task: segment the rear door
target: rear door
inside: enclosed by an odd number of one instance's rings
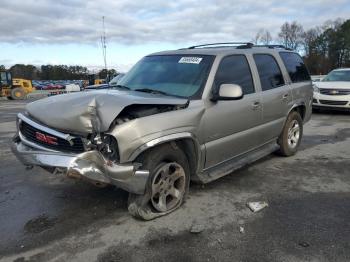
[[[280,56],[287,71],[290,79],[290,86],[292,93],[293,99],[293,103],[301,105],[305,105],[305,111],[302,117],[307,121],[311,116],[311,103],[313,92],[311,78],[302,58],[297,53],[284,51],[285,52],[280,52]]]
[[[222,58],[216,74],[213,88],[217,88],[222,84],[237,84],[241,86],[244,94],[243,98],[239,100],[210,102],[210,104],[207,108],[203,117],[203,121],[205,133],[206,159],[205,168],[213,166],[250,150],[259,144],[259,135],[256,131],[262,120],[262,111],[260,93],[256,92],[255,86],[252,75],[250,66],[245,55],[232,55]]]
[[[263,111],[263,118],[262,139],[266,142],[271,140],[279,136],[283,127],[284,122],[291,106],[292,96],[291,90],[289,86],[286,82],[281,70],[280,66],[277,61],[276,57],[271,54],[254,54],[253,56],[256,66],[260,81],[261,89],[261,96]]]

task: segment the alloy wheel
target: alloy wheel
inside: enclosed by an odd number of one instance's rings
[[[300,128],[299,124],[297,120],[293,120],[290,125],[289,129],[288,130],[288,146],[293,149],[297,146],[300,138]]]
[[[157,171],[153,179],[152,184],[152,192],[151,201],[153,206],[157,211],[162,212],[166,212],[178,206],[181,202],[185,192],[186,182],[186,178],[184,169],[176,162],[169,163],[164,163]]]

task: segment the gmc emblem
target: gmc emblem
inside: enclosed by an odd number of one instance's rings
[[[39,132],[36,132],[35,135],[37,140],[38,140],[45,143],[52,145],[58,145],[57,140],[57,139],[58,138],[47,135],[44,134]]]

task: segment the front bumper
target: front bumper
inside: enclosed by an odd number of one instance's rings
[[[314,92],[313,99],[313,108],[318,108],[346,110],[350,110],[350,95],[326,95]]]
[[[79,154],[69,154],[57,152],[52,152],[44,150],[36,149],[27,145],[19,139],[14,139],[12,146],[12,151],[23,164],[27,166],[39,166],[46,169],[50,169],[64,173],[68,176],[73,177],[81,177],[95,182],[96,183],[103,183],[112,184],[129,192],[137,194],[144,194],[149,174],[149,172],[145,170],[137,170],[135,165],[131,164],[125,165],[113,163],[105,160],[103,156],[97,151],[90,151]]]

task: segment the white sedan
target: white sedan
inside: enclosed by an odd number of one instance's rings
[[[327,108],[332,109],[346,109],[350,111],[350,68],[345,68],[343,69],[337,69],[332,71],[324,78],[320,81],[313,84],[314,89],[313,102],[313,108],[316,109]]]

